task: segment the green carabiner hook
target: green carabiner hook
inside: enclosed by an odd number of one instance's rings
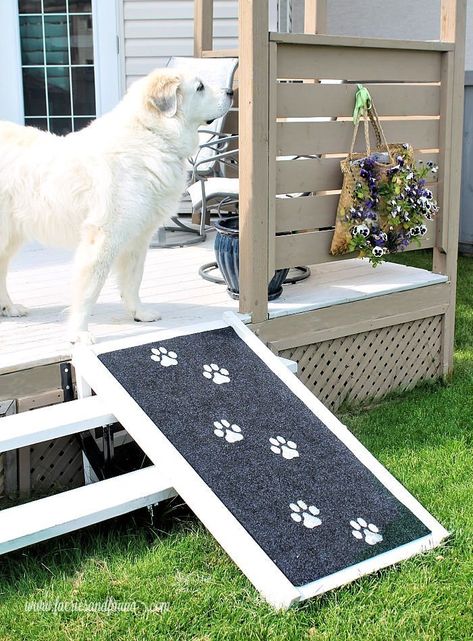
[[[361,116],[365,114],[370,110],[372,105],[372,101],[371,96],[368,90],[362,85],[358,83],[357,87],[358,87],[355,98],[355,105],[353,115],[353,121],[355,125],[357,125]]]

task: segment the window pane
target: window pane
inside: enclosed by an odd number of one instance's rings
[[[43,68],[23,68],[23,88],[24,100],[25,116],[46,116],[46,110],[45,74]]]
[[[26,17],[22,16],[20,20],[21,53],[23,65],[33,65],[44,64],[43,51],[43,40],[42,21],[41,16],[30,16]]]
[[[19,8],[19,13],[41,13],[41,0],[19,0],[18,4]]]
[[[58,135],[66,135],[72,131],[72,122],[71,118],[50,118],[50,131]]]
[[[93,118],[74,118],[74,131],[78,131],[86,127],[91,122],[95,119]]]
[[[44,13],[50,13],[52,12],[57,13],[66,12],[66,0],[44,0]]]
[[[25,125],[35,127],[42,130],[46,131],[48,130],[47,123],[47,119],[45,118],[25,118]]]
[[[48,96],[49,100],[49,111],[50,115],[70,115],[71,113],[69,70],[67,67],[47,67]]]
[[[45,16],[44,20],[45,26],[46,58],[46,65],[69,64],[68,48],[67,25],[67,17],[65,16]]]
[[[73,100],[74,104],[74,115],[95,115],[95,98],[94,75],[94,67],[77,67],[72,69]]]
[[[93,48],[92,25],[92,16],[70,16],[71,60],[72,65],[79,64],[93,64]]]
[[[69,0],[69,12],[91,12],[91,0]]]

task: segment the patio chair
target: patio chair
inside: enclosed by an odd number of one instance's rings
[[[227,151],[228,143],[233,138],[223,132],[226,116],[225,115],[199,131],[200,145],[198,152],[194,158],[189,159],[191,170],[189,174],[189,184],[193,185],[195,181],[195,166],[198,161],[199,181],[208,178],[224,176],[224,165],[221,154]],[[232,87],[235,73],[238,65],[238,58],[215,58],[211,59],[195,58],[171,57],[168,62],[167,67],[181,69],[194,74],[202,79],[207,83],[225,87]],[[194,222],[199,217],[198,226],[190,226],[182,221],[178,215],[170,217],[175,225],[162,227],[157,231],[157,240],[152,240],[150,247],[172,247],[189,245],[204,241],[209,230],[206,224],[206,217],[198,215],[199,209],[192,204],[192,214]],[[170,243],[166,242],[166,232],[184,232],[191,233],[194,237],[188,240]],[[202,192],[205,203],[205,193]],[[206,206],[203,211],[207,213]]]
[[[200,212],[200,225],[201,233],[205,235],[205,227],[210,221],[210,205],[216,207],[218,218],[238,214],[239,192],[239,179],[222,176],[208,177],[206,169],[207,164],[205,150],[211,148],[218,151],[212,159],[224,166],[238,167],[238,149],[228,149],[232,141],[238,141],[238,135],[232,135],[223,137],[214,136],[214,139],[202,145],[193,162],[192,183],[187,189],[192,205],[193,212]],[[218,269],[217,261],[203,264],[199,269],[199,275],[206,280],[222,285],[225,281],[219,276],[215,276],[211,273]],[[285,284],[294,284],[309,277],[311,273],[308,266],[299,266],[294,268],[285,280]],[[305,196],[309,194],[307,193],[281,195],[280,198],[289,198]],[[204,157],[200,158],[200,151],[204,151]]]

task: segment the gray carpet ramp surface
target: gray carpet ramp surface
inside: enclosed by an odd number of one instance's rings
[[[239,337],[231,327],[182,336],[102,354],[98,358],[292,583],[301,586],[426,536],[431,532],[408,508],[395,497],[353,453],[286,385]]]

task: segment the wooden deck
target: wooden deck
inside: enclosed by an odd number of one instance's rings
[[[221,318],[224,311],[238,311],[238,304],[227,295],[225,287],[204,281],[197,273],[201,264],[214,260],[212,234],[205,244],[173,249],[149,249],[141,291],[143,302],[157,305],[163,319],[157,323],[136,323],[130,318],[120,302],[119,295],[112,278],[107,281],[90,320],[90,328],[98,342],[155,331],[160,328],[164,330]],[[30,307],[30,314],[24,318],[0,318],[0,374],[69,359],[72,351],[66,340],[67,307],[69,303],[72,269],[72,254],[61,250],[45,249],[36,244],[24,248],[14,259],[9,274],[9,289],[13,300]],[[445,281],[446,277],[423,270],[392,264],[386,264],[374,269],[365,261],[355,259],[313,266],[311,279],[296,285],[286,286],[283,295],[269,306],[270,317],[281,316],[429,285]],[[243,320],[250,319],[242,315]]]

